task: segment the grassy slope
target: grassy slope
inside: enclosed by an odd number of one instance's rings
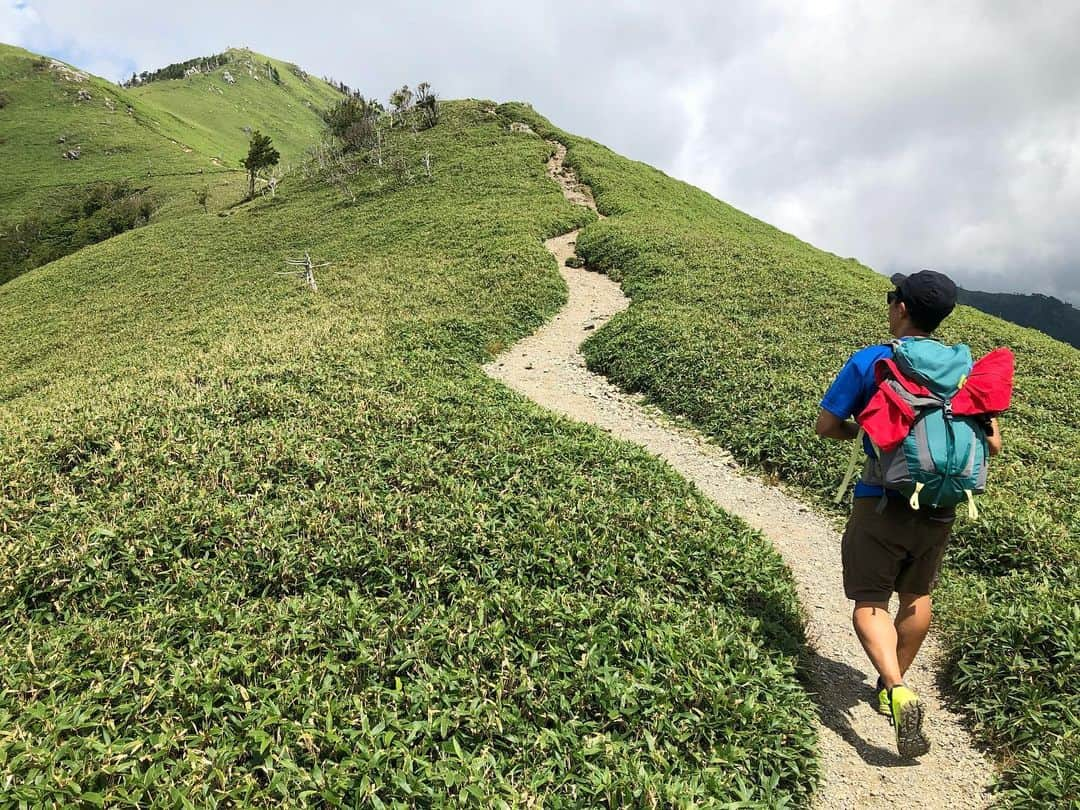
[[[101,180],[131,179],[137,184],[176,194],[199,184],[220,180],[233,172],[212,164],[208,155],[184,149],[147,125],[147,110],[125,90],[93,75],[79,81],[50,66],[51,59],[0,43],[0,90],[9,100],[0,113],[0,163],[4,168],[4,182],[0,188],[0,222],[16,220],[38,207],[47,206],[65,198],[65,191]],[[62,152],[77,146],[83,151],[79,160],[64,160]],[[78,90],[86,90],[93,97],[88,101],[78,101]],[[130,104],[134,114],[126,112]]]
[[[888,339],[884,314],[887,281],[859,263],[818,250],[646,165],[623,159],[598,144],[560,132],[523,105],[506,105],[503,110],[570,145],[569,161],[591,185],[608,220],[590,225],[578,239],[578,249],[589,264],[619,277],[634,303],[586,344],[588,363],[626,387],[646,391],[664,408],[691,418],[746,462],[798,485],[825,508],[835,510],[828,499],[840,478],[848,448],[817,440],[811,432],[821,395],[846,358],[859,346]],[[1005,763],[1005,797],[1018,804],[1056,803],[1080,794],[1080,712],[1075,702],[1075,684],[1080,681],[1080,488],[1080,351],[1039,334],[962,306],[948,321],[942,338],[967,341],[977,355],[1003,343],[1013,348],[1018,364],[1014,405],[1003,421],[1006,451],[993,465],[990,494],[981,501],[978,521],[958,521],[948,559],[939,612],[955,666],[950,675],[981,736],[994,746]]]
[[[228,51],[233,61],[212,73],[125,89],[62,64],[15,47],[0,45],[0,91],[7,103],[0,110],[0,160],[5,168],[5,184],[0,190],[0,232],[10,231],[28,214],[53,214],[92,182],[128,180],[133,189],[147,189],[156,206],[156,221],[196,211],[195,190],[207,189],[209,209],[215,210],[236,202],[247,190],[241,163],[250,137],[244,126],[270,133],[286,164],[297,159],[324,129],[320,111],[341,97],[339,92],[317,77],[299,78],[288,65],[245,50]],[[269,60],[277,67],[282,84],[256,77]],[[0,268],[0,282],[25,270],[23,264]],[[61,153],[76,146],[82,149],[80,160],[65,160]],[[231,86],[221,78],[226,69],[237,79]],[[80,89],[92,95],[88,101],[77,98]]]
[[[814,782],[810,704],[794,676],[801,631],[792,587],[778,559],[757,534],[719,512],[662,464],[638,449],[541,411],[481,374],[478,362],[538,325],[564,301],[565,289],[540,239],[588,221],[543,175],[547,146],[531,135],[515,135],[477,103],[447,104],[444,121],[406,144],[434,155],[435,179],[400,188],[363,177],[359,204],[344,207],[331,193],[285,184],[274,201],[261,199],[225,217],[196,215],[149,225],[39,268],[0,287],[0,641],[0,804],[146,802],[243,803],[265,806],[339,798],[347,804],[448,802],[572,805],[678,805],[713,797],[802,804]],[[274,274],[285,257],[305,250],[335,264],[321,274],[318,295]]]
[[[204,154],[219,158],[228,166],[238,166],[246,154],[250,135],[244,128],[258,129],[271,137],[285,164],[298,159],[306,148],[321,135],[324,127],[320,112],[341,98],[341,93],[313,75],[304,80],[294,74],[287,64],[245,49],[228,50],[231,62],[207,74],[199,73],[183,79],[157,81],[129,89],[128,93],[143,105],[155,129]],[[276,85],[266,75],[265,66],[269,61],[277,68],[281,83]],[[222,76],[227,70],[236,81],[229,85]]]

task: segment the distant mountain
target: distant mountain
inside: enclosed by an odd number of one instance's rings
[[[124,88],[61,61],[0,43],[0,163],[4,168],[0,194],[0,222],[16,220],[35,210],[47,210],[91,183],[125,180],[152,187],[163,196],[174,196],[196,183],[222,178],[198,177],[242,171],[240,164],[255,128],[270,136],[285,163],[295,160],[320,136],[326,126],[320,113],[343,95],[339,90],[293,65],[241,48],[146,74],[148,80]]]
[[[293,63],[279,61],[245,48],[231,48],[222,53],[168,66],[126,85],[126,91],[141,104],[154,128],[168,137],[231,166],[236,166],[246,154],[252,130],[258,129],[271,137],[286,163],[299,157],[324,131],[323,111],[342,97],[342,92],[325,81],[309,74]]]
[[[958,298],[961,303],[1022,326],[1033,328],[1080,349],[1080,311],[1068,303],[1051,296],[1039,294],[997,293],[960,289]]]

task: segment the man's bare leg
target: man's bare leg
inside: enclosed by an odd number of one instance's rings
[[[900,676],[903,677],[915,658],[928,632],[931,621],[931,601],[929,595],[901,594],[899,596],[899,608],[894,623],[897,637],[896,654]]]
[[[901,669],[898,660],[898,629],[888,611],[888,602],[874,602],[856,601],[853,613],[853,626],[866,653],[882,678],[886,687],[891,688],[902,682]]]

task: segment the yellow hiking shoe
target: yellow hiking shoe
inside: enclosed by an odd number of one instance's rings
[[[878,713],[891,718],[892,713],[888,690],[880,676],[875,687],[876,699],[874,702],[874,706]]]
[[[913,758],[928,753],[930,744],[922,729],[924,711],[915,692],[901,683],[888,691],[892,722],[896,732],[897,749],[901,756]]]

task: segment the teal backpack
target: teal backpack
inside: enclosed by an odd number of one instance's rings
[[[973,363],[969,347],[964,344],[948,346],[927,337],[892,342],[894,367],[907,380],[925,389],[925,393],[914,394],[900,381],[887,374],[878,385],[888,387],[915,412],[915,419],[908,433],[894,450],[885,452],[875,445],[876,457],[867,457],[862,476],[863,483],[899,491],[908,497],[911,507],[954,507],[967,501],[969,518],[978,517],[973,497],[986,489],[988,448],[985,429],[976,417],[952,414],[951,401],[970,375]],[[862,430],[852,457],[855,462],[862,446]],[[854,469],[853,463],[839,493],[841,497]],[[886,504],[884,496],[879,509]]]

